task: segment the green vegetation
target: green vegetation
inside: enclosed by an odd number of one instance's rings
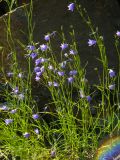
[[[0,114],[0,157],[6,160],[10,159],[33,160],[45,160],[49,159],[62,160],[79,160],[94,160],[96,151],[99,145],[99,140],[103,138],[107,135],[119,134],[120,121],[119,120],[119,113],[120,101],[119,97],[120,91],[119,87],[120,83],[120,67],[119,65],[117,74],[113,69],[108,68],[109,61],[108,63],[103,37],[99,35],[99,31],[94,28],[90,19],[85,10],[75,1],[75,8],[82,19],[83,19],[90,29],[91,33],[91,38],[88,42],[88,47],[96,47],[99,49],[100,57],[99,61],[100,61],[103,67],[102,75],[99,75],[99,84],[91,87],[85,76],[86,70],[81,65],[80,55],[78,49],[78,45],[75,38],[75,31],[71,26],[71,31],[69,34],[71,38],[71,42],[69,45],[62,28],[60,34],[56,31],[45,35],[45,44],[40,44],[33,42],[33,31],[34,27],[32,23],[32,13],[33,5],[31,0],[30,8],[25,10],[28,18],[28,33],[29,44],[21,45],[24,49],[28,65],[28,69],[27,72],[19,68],[16,50],[12,36],[11,29],[11,14],[8,13],[8,21],[6,21],[7,29],[7,38],[11,53],[10,66],[10,72],[6,73],[3,62],[1,62],[3,66],[1,68],[2,79],[4,84],[1,96],[3,95],[6,103],[1,103]],[[50,96],[49,102],[47,102],[43,111],[41,111],[42,106],[35,101],[32,96],[32,85],[33,81],[39,85],[44,86]],[[120,41],[119,30],[114,38],[115,40],[115,44],[120,66],[120,53],[119,49]],[[53,54],[55,49],[54,46],[55,36],[59,37],[61,41],[61,46],[59,47],[57,55]],[[9,10],[11,11],[15,2],[14,0],[9,3]],[[46,110],[48,105],[51,109],[50,111]],[[96,111],[93,116],[92,109]],[[47,115],[48,119],[43,118]]]

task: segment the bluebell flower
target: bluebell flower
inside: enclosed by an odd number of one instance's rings
[[[43,65],[40,69],[41,72],[43,73],[45,71],[45,67]]]
[[[111,78],[115,77],[115,72],[111,69],[109,69],[109,74]]]
[[[37,114],[33,114],[32,117],[35,121],[36,120],[39,118],[39,115]]]
[[[0,110],[5,111],[9,110],[7,109],[9,108],[5,105],[4,104],[1,108],[0,106]]]
[[[36,76],[35,79],[37,82],[41,79],[40,78],[39,76]]]
[[[14,109],[9,112],[12,114],[13,114],[17,112],[17,109]]]
[[[30,55],[30,56],[33,60],[36,56],[37,58],[37,53],[32,52]]]
[[[70,3],[68,6],[68,10],[72,11],[73,13],[75,6],[75,4],[74,3]]]
[[[48,84],[50,86],[54,85],[52,84],[54,83],[49,81]]]
[[[36,72],[36,76],[40,77],[42,74],[42,72]]]
[[[87,96],[86,97],[87,101],[90,102],[91,102],[92,99],[90,95],[89,95]]]
[[[44,36],[44,39],[47,41],[49,41],[52,36],[55,36],[56,32],[57,31],[54,31],[50,34],[48,34]]]
[[[53,82],[49,81],[48,84],[50,86],[58,87],[60,85],[56,82]]]
[[[35,62],[36,66],[45,61],[44,60],[43,58],[39,58],[35,60]]]
[[[77,51],[71,49],[69,53],[71,55],[76,55],[77,53]]]
[[[34,132],[37,134],[39,134],[39,129],[37,128],[33,130],[35,131]]]
[[[68,44],[64,43],[62,44],[60,45],[62,46],[60,46],[62,50],[66,50],[64,49],[68,48]]]
[[[21,74],[20,72],[18,75],[19,78],[22,78],[23,76],[22,72]]]
[[[12,72],[8,72],[7,75],[9,77],[13,77],[14,73]]]
[[[64,61],[60,63],[61,68],[65,68],[67,63],[67,61]]]
[[[57,151],[53,150],[51,152],[51,158],[55,158],[56,154],[56,152]]]
[[[57,72],[59,76],[64,76],[66,74],[62,71],[59,71]]]
[[[60,86],[59,85],[57,82],[53,82],[53,86],[56,87]]]
[[[30,137],[30,133],[26,132],[22,135],[26,138],[29,138]]]
[[[67,78],[69,83],[73,83],[74,79],[73,77],[68,77],[70,78]]]
[[[41,52],[42,51],[46,51],[48,48],[48,46],[44,44],[40,45]]]
[[[34,72],[40,72],[41,70],[41,68],[39,67],[35,67],[34,70]]]
[[[31,51],[35,50],[35,46],[31,45],[29,45],[28,44],[27,49]]]
[[[16,94],[20,91],[19,90],[17,86],[16,88],[13,88],[13,93]]]
[[[69,75],[73,76],[77,74],[77,71],[75,70],[73,70],[69,72]]]
[[[112,90],[116,89],[115,88],[115,84],[111,84],[113,85],[109,85],[109,89]]]
[[[8,125],[13,122],[13,119],[5,119],[6,126],[7,125]]]
[[[116,34],[119,38],[120,36],[120,31],[117,31]]]
[[[48,34],[46,35],[45,35],[44,39],[47,41],[51,40],[50,39],[50,35]]]
[[[89,39],[88,44],[90,46],[92,46],[96,44],[96,40]]]
[[[53,70],[54,69],[52,65],[49,65],[48,68],[49,70]]]

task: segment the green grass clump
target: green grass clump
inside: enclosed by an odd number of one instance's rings
[[[56,31],[48,34],[45,38],[46,40],[45,44],[34,43],[33,38],[32,11],[33,7],[32,0],[30,1],[30,8],[26,12],[28,19],[28,34],[29,44],[25,46],[21,43],[25,53],[25,57],[27,61],[28,67],[27,71],[23,70],[19,67],[15,45],[13,40],[10,21],[11,15],[8,13],[7,30],[7,38],[11,53],[9,73],[6,74],[3,61],[2,62],[3,66],[1,68],[3,88],[1,94],[6,103],[1,103],[1,108],[0,112],[1,116],[0,121],[0,156],[4,159],[16,159],[45,160],[49,159],[62,160],[78,160],[95,159],[95,154],[99,144],[100,139],[101,139],[107,135],[119,134],[119,105],[120,107],[119,98],[119,90],[120,66],[119,67],[118,74],[108,67],[108,63],[105,46],[103,39],[94,28],[90,19],[85,10],[76,2],[76,9],[85,22],[89,27],[92,33],[93,33],[91,39],[94,39],[94,43],[89,47],[93,47],[93,45],[99,49],[100,57],[99,61],[100,61],[103,67],[102,75],[99,75],[99,84],[91,86],[86,78],[86,67],[81,65],[80,53],[76,39],[75,31],[72,27],[69,36],[72,41],[69,42],[61,28],[61,34]],[[32,91],[33,89],[33,84],[43,87],[50,98],[45,100],[48,102],[44,105],[44,110],[42,110],[43,106],[34,99]],[[116,34],[115,39],[115,46],[118,54],[119,64],[120,64],[119,38]],[[60,40],[61,45],[57,51],[57,54],[54,54],[55,50],[54,44],[56,43],[56,37]],[[9,5],[9,9],[11,12],[14,1],[13,0]],[[93,115],[92,110],[94,109],[97,112]]]

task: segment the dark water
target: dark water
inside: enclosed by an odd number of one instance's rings
[[[59,1],[57,0],[33,0],[34,4],[33,13],[33,22],[35,26],[33,34],[33,38],[35,42],[40,42],[40,44],[45,43],[44,39],[44,35],[49,32],[57,31],[61,32],[61,26],[63,26],[63,30],[65,34],[67,43],[69,43],[71,38],[70,39],[69,32],[71,31],[70,26],[72,25],[75,31],[76,39],[78,46],[79,54],[81,58],[81,62],[83,67],[87,62],[86,71],[86,77],[90,84],[98,83],[98,76],[94,68],[98,68],[99,75],[102,71],[102,64],[96,59],[100,56],[99,51],[97,47],[89,47],[87,43],[89,38],[94,38],[90,34],[90,30],[75,10],[73,13],[69,12],[67,7],[70,1],[64,0]],[[79,0],[78,2],[86,9],[92,21],[94,26],[99,28],[99,32],[101,36],[103,36],[106,48],[106,50],[109,62],[109,68],[114,69],[117,73],[118,69],[118,58],[115,50],[114,43],[114,35],[116,31],[120,29],[120,7],[117,0],[95,0],[91,1],[87,0]],[[23,69],[21,70],[26,70],[27,66],[26,65],[26,61],[24,57],[25,52],[23,48],[22,50],[17,40],[20,40],[23,44],[28,45],[28,36],[27,19],[25,15],[25,8],[20,8],[11,14],[11,27],[12,33],[14,38],[19,62],[19,66]],[[7,42],[6,30],[4,20],[8,17],[4,16],[0,18],[0,46],[3,46],[4,64],[6,71],[9,71],[9,60],[7,57],[10,52],[11,52]],[[44,101],[48,100],[47,95],[43,95],[47,92],[40,92],[41,88],[33,82],[33,92],[38,94],[38,97],[46,97]],[[56,41],[55,46],[56,51],[53,53],[57,54],[60,49],[61,40],[55,36]]]
[[[8,10],[7,3],[5,1],[1,1],[0,4],[0,16],[4,15]]]
[[[5,14],[9,11],[9,8],[7,2],[4,0],[0,0],[0,16],[4,15]],[[29,0],[17,0],[15,4],[13,5],[13,9],[15,9],[17,7],[29,2]]]
[[[90,34],[90,30],[75,10],[73,13],[69,12],[67,7],[70,1],[64,0],[50,0],[52,1],[46,0],[34,0],[33,18],[33,22],[35,26],[33,34],[33,38],[35,42],[39,42],[41,44],[45,43],[44,39],[44,35],[49,32],[56,31],[61,32],[61,26],[63,26],[63,30],[65,34],[68,43],[70,42],[70,38],[69,33],[71,31],[70,26],[72,25],[75,31],[76,39],[78,46],[79,54],[81,58],[82,67],[87,63],[86,70],[86,77],[90,84],[98,83],[98,75],[94,69],[97,68],[100,75],[102,71],[102,64],[96,59],[100,56],[99,51],[97,47],[89,47],[87,43],[89,38],[94,38]],[[78,2],[86,9],[92,21],[94,26],[99,28],[99,32],[101,36],[103,36],[106,48],[106,53],[108,57],[109,64],[109,68],[114,69],[117,73],[118,69],[118,58],[115,50],[114,43],[114,35],[118,29],[120,31],[120,7],[117,0],[95,0],[91,1],[87,0],[79,0]],[[19,64],[22,69],[26,71],[27,65],[26,61],[24,58],[25,51],[22,49],[17,40],[19,39],[23,44],[28,45],[28,36],[27,19],[25,15],[25,8],[20,8],[11,14],[11,28],[13,32],[13,36],[15,41],[16,48],[18,55]],[[4,16],[0,18],[0,46],[3,46],[4,64],[6,66],[6,71],[9,71],[9,59],[6,58],[9,53],[10,53],[10,49],[6,40],[7,39],[5,25],[4,21],[8,16]],[[61,40],[56,37],[56,41],[55,48],[55,55],[60,49]],[[38,93],[38,96],[43,96],[44,93],[40,93],[41,88],[33,84],[33,89],[35,93]],[[45,102],[47,98],[46,96]]]
[[[80,16],[78,15],[76,11],[72,13],[68,11],[67,6],[69,2],[67,0],[63,0],[59,1],[55,0],[50,1],[48,0],[34,0],[33,21],[35,25],[34,32],[34,41],[42,43],[45,43],[43,39],[45,34],[48,32],[51,32],[55,30],[60,31],[60,30],[62,24],[68,43],[70,40],[69,34],[70,30],[70,25],[73,25],[76,34],[76,38],[78,45],[79,52],[81,59],[82,64],[83,66],[88,62],[86,69],[87,70],[86,75],[88,79],[91,83],[93,83],[97,81],[97,76],[94,70],[97,66],[101,74],[102,67],[99,62],[95,59],[99,57],[99,52],[97,48],[98,47],[88,47],[87,43],[89,38],[93,38],[90,35],[90,30],[82,20]],[[120,27],[120,8],[118,3],[117,0],[95,0],[91,1],[85,0],[80,0],[79,3],[84,7],[85,7],[93,23],[93,25],[99,28],[100,35],[103,36],[107,50],[107,54],[109,62],[109,68],[113,68],[117,70],[118,63],[118,59],[116,55],[116,52],[114,48],[114,35],[116,32]],[[13,13],[11,22],[12,26],[13,34],[16,40],[18,37],[23,43],[27,44],[27,20],[25,16],[25,13],[24,9],[19,9]],[[3,31],[5,27],[4,22],[3,24],[2,19],[0,19],[0,45],[5,46],[6,44],[6,39],[5,41],[6,36]],[[59,48],[60,43],[62,42],[58,41],[58,46],[56,46],[56,49]],[[20,52],[19,46],[18,43],[16,49]],[[19,63],[24,63],[23,60]],[[10,50],[8,49],[7,53]],[[21,59],[21,57],[18,58]]]

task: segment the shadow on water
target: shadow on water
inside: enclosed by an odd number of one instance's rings
[[[0,0],[0,16],[4,15],[5,14],[9,11],[9,8],[7,2],[4,0]],[[15,1],[15,4],[13,5],[13,9],[17,8],[17,7],[27,3],[30,1],[28,0],[19,0]]]
[[[72,15],[67,9],[68,1],[63,0],[59,1],[55,0],[50,1],[48,0],[33,0],[34,4],[33,15],[33,23],[35,24],[34,33],[34,42],[40,42],[40,44],[45,43],[44,39],[44,35],[49,32],[55,31],[56,30],[60,32],[61,24],[63,27],[66,37],[68,43],[70,40],[69,31],[70,33],[70,25],[73,25],[76,35],[76,39],[78,44],[78,48],[81,59],[81,62],[83,66],[88,62],[86,69],[86,77],[91,84],[98,83],[98,76],[94,69],[94,68],[98,68],[98,72],[101,73],[102,71],[102,67],[100,63],[97,59],[99,56],[99,52],[97,47],[89,47],[87,43],[89,38],[91,38],[90,31],[87,26],[83,22],[79,15],[75,11]],[[80,4],[85,7],[87,11],[95,26],[98,26],[100,34],[103,36],[105,42],[106,50],[109,62],[109,68],[114,69],[117,73],[118,67],[118,60],[116,52],[114,46],[114,35],[120,26],[120,7],[117,1],[113,0],[110,1],[106,0],[93,0],[91,3],[87,0],[79,0]],[[24,58],[24,50],[21,49],[17,41],[18,39],[24,44],[28,44],[28,38],[26,33],[28,33],[27,28],[27,19],[25,13],[24,7],[19,8],[11,14],[11,28],[13,32],[13,36],[15,41],[16,49],[17,50],[19,63],[24,71],[26,67],[26,62]],[[10,53],[10,49],[8,47],[6,39],[6,34],[4,21],[7,17],[7,15],[0,18],[0,46],[4,46],[3,47],[4,60],[5,64],[9,66],[9,60],[5,57]],[[49,92],[47,96],[46,89],[40,89],[42,88],[33,82],[33,93],[36,99],[41,97],[45,97],[43,100],[43,106],[49,98]],[[56,38],[57,45],[55,43],[56,55],[60,47],[60,43],[61,45],[60,39]],[[9,67],[6,67],[8,72]],[[21,1],[22,3],[27,1]]]
[[[63,0],[59,1],[54,0],[50,1],[46,0],[33,0],[34,4],[33,15],[33,23],[35,24],[34,33],[34,41],[37,42],[44,43],[44,36],[47,32],[51,32],[55,30],[60,31],[61,25],[63,26],[63,30],[65,33],[68,43],[70,40],[68,33],[71,31],[70,26],[73,25],[76,34],[76,38],[78,45],[79,52],[81,60],[83,66],[88,62],[86,69],[86,76],[91,84],[96,83],[98,80],[96,72],[93,69],[97,67],[100,74],[102,70],[102,67],[97,59],[99,56],[99,52],[97,47],[90,48],[87,43],[89,38],[92,38],[90,31],[87,26],[83,22],[76,12],[72,14],[67,10],[68,1]],[[112,1],[105,0],[97,1],[95,0],[89,3],[88,0],[79,0],[80,4],[85,7],[89,15],[93,22],[93,24],[99,28],[100,35],[102,35],[104,39],[108,58],[109,62],[109,68],[114,68],[117,72],[118,60],[114,46],[114,35],[120,26],[120,11],[119,13],[120,8],[117,1],[111,0]],[[13,12],[11,16],[11,23],[12,27],[10,28],[13,30],[13,34],[15,41],[19,38],[22,43],[27,44],[28,42],[26,32],[27,34],[27,20],[25,14],[24,7],[22,7]],[[6,40],[5,25],[3,21],[8,17],[6,16],[0,19],[0,46],[3,46],[6,51],[5,51],[4,55],[9,53],[9,49]],[[21,66],[23,66],[24,60],[20,55],[24,54],[18,54]],[[16,46],[17,52],[21,53],[21,48],[20,50],[19,45],[16,41]],[[58,42],[56,49],[58,48],[61,42],[57,40]]]

